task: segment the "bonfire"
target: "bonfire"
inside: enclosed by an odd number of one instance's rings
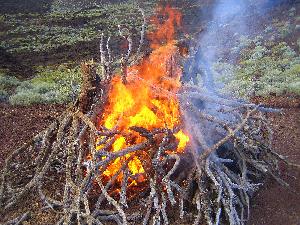
[[[176,35],[181,25],[181,13],[172,7],[159,8],[157,13],[160,17],[153,17],[151,20],[156,29],[147,35],[152,52],[147,56],[140,57],[145,35],[146,20],[143,11],[140,10],[144,20],[139,44],[135,55],[132,35],[120,28],[120,34],[127,43],[128,50],[120,60],[121,73],[114,73],[109,40],[102,35],[100,44],[101,62],[90,62],[82,63],[83,86],[77,101],[52,124],[25,145],[11,154],[6,160],[1,179],[0,196],[1,214],[8,224],[19,224],[30,218],[30,211],[20,212],[19,216],[11,218],[15,214],[11,213],[28,193],[36,192],[45,210],[49,210],[57,215],[57,224],[154,224],[244,224],[249,216],[249,198],[263,175],[270,174],[278,179],[277,166],[282,157],[270,149],[271,133],[265,115],[270,109],[236,100],[214,95],[204,88],[181,82],[182,72],[180,64],[184,56],[176,39]]]

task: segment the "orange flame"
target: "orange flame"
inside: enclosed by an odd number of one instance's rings
[[[150,130],[157,128],[167,128],[172,129],[180,125],[180,119],[179,102],[176,96],[177,92],[181,86],[180,79],[182,72],[176,61],[178,57],[178,50],[174,36],[176,32],[175,28],[181,24],[181,14],[176,10],[169,7],[159,9],[159,14],[167,18],[165,22],[161,23],[157,17],[152,19],[157,28],[156,31],[149,34],[149,38],[151,41],[151,47],[153,50],[150,56],[142,61],[139,65],[128,67],[127,84],[123,84],[120,76],[115,76],[112,80],[112,87],[108,96],[108,103],[104,113],[99,122],[99,126],[111,129],[116,127],[120,131],[128,131],[132,126],[141,127]],[[108,177],[112,177],[121,167],[124,159],[132,158],[128,164],[129,171],[133,175],[141,174],[145,173],[145,169],[139,156],[131,153],[121,159],[119,158],[109,165],[103,174]],[[133,131],[130,137],[119,135],[113,144],[111,151],[115,152],[131,145],[140,143],[146,139]],[[177,153],[183,153],[190,138],[181,130],[174,135],[178,142]],[[139,177],[135,184],[144,180]],[[165,92],[173,94],[166,96]],[[97,146],[98,150],[103,146]],[[121,180],[121,174],[118,180]]]

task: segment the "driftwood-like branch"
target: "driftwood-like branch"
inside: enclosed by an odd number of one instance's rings
[[[78,100],[64,112],[56,121],[25,145],[12,153],[6,160],[1,174],[0,193],[0,216],[4,224],[20,224],[29,218],[27,213],[7,222],[11,217],[10,213],[31,191],[35,191],[45,208],[58,215],[57,224],[69,225],[74,224],[109,224],[113,222],[119,224],[173,224],[175,220],[188,224],[244,224],[249,216],[249,197],[259,184],[253,182],[253,178],[258,179],[265,174],[269,174],[278,180],[278,160],[285,160],[270,148],[273,133],[263,113],[277,111],[260,106],[218,96],[213,96],[198,87],[184,85],[178,93],[162,89],[130,73],[130,77],[138,79],[154,91],[159,92],[162,98],[174,97],[179,100],[183,120],[181,125],[189,131],[190,141],[184,153],[169,152],[178,148],[175,136],[179,129],[162,127],[158,129],[148,130],[142,127],[132,127],[126,131],[119,131],[117,126],[111,130],[98,126],[97,120],[103,113],[111,83],[111,68],[112,58],[109,46],[110,37],[105,42],[103,34],[100,41],[100,64],[91,62],[82,64],[83,84]],[[123,56],[122,73],[123,82],[127,83],[127,67],[130,63],[133,45],[132,35],[120,28],[120,33],[128,42],[127,54]],[[139,135],[139,141],[134,141],[118,151],[112,151],[112,147],[119,136],[130,137],[133,133]],[[145,171],[141,174],[133,174],[128,166],[135,159],[139,159]],[[145,14],[141,11],[144,21],[142,27],[140,41],[137,54],[141,53],[141,47],[144,41],[145,23]],[[117,162],[122,162],[113,175],[107,175],[107,169]],[[195,105],[195,99],[200,100],[203,106]],[[99,65],[101,66],[101,74],[96,73]]]
[[[133,49],[133,39],[132,35],[128,29],[126,28],[121,29],[121,28],[120,24],[118,27],[119,31],[119,35],[125,39],[126,40],[127,50],[126,54],[122,56],[121,61],[121,71],[122,81],[125,85],[127,82],[127,71],[128,65],[136,64],[137,63],[140,56],[141,50],[144,43],[146,24],[146,19],[144,11],[140,8],[139,7],[139,11],[140,11],[142,15],[143,21],[140,33],[140,38],[138,47],[136,52],[134,56],[130,59]]]
[[[143,22],[140,33],[140,38],[139,45],[137,51],[135,55],[135,59],[130,63],[135,64],[136,64],[141,53],[142,47],[144,44],[145,35],[146,23],[146,18],[144,10],[141,8],[139,8],[140,13],[141,12],[143,20]]]
[[[27,212],[14,219],[5,223],[4,225],[19,225],[23,224],[23,222],[30,218],[30,212]]]
[[[58,224],[71,224],[75,222],[82,224],[104,224],[114,221],[118,224],[172,224],[174,218],[170,217],[169,210],[178,211],[178,219],[185,221],[192,212],[186,204],[192,204],[197,209],[190,223],[197,224],[220,224],[226,222],[233,224],[243,224],[249,216],[249,193],[256,189],[259,184],[252,183],[249,174],[258,178],[262,174],[269,173],[280,181],[276,174],[277,162],[283,158],[268,148],[271,138],[263,138],[260,133],[270,133],[270,129],[260,107],[246,104],[235,109],[236,105],[223,101],[215,101],[217,110],[211,114],[204,108],[197,108],[187,93],[177,96],[182,100],[181,108],[186,126],[193,124],[191,131],[192,142],[184,154],[168,153],[175,130],[163,128],[152,131],[137,127],[131,127],[125,135],[115,128],[111,130],[95,127],[94,110],[100,110],[105,103],[109,84],[105,78],[99,82],[95,81],[98,76],[93,65],[83,64],[84,87],[76,103],[65,112],[51,125],[26,145],[14,152],[6,159],[1,178],[0,198],[1,202],[1,215],[5,215],[31,190],[36,190],[45,207],[60,216]],[[128,165],[133,157],[146,154],[150,162],[141,161],[146,171],[144,175],[146,181],[137,185],[141,193],[133,195],[144,197],[132,197],[130,182],[136,178],[130,173]],[[115,152],[109,150],[119,135],[130,136],[130,132],[138,133],[146,140]],[[122,160],[123,165],[113,176],[103,179],[105,170],[116,160]],[[56,188],[63,196],[50,196],[46,181],[50,177],[61,182]],[[35,156],[34,165],[28,164],[25,157]],[[32,174],[28,180],[24,179],[22,170]],[[190,167],[181,167],[188,155]],[[179,178],[178,174],[184,169],[188,177]],[[229,108],[235,112],[234,116],[227,118]],[[132,210],[133,204],[139,203],[139,211]],[[52,170],[57,165],[63,173]],[[216,140],[208,140],[207,134],[212,135]],[[19,217],[13,221],[25,220]]]

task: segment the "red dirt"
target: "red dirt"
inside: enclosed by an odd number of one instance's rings
[[[26,107],[24,106],[19,106],[15,107],[10,105],[4,104],[0,104],[0,147],[1,151],[0,158],[0,168],[2,168],[3,162],[10,152],[26,143],[28,140],[48,126],[66,107],[61,105],[39,105]]]
[[[272,179],[268,178],[263,186],[255,195],[251,204],[251,217],[248,224],[255,225],[300,225],[300,169],[282,167],[283,179],[291,185],[289,189],[282,186]],[[5,104],[0,104],[0,147],[1,151],[0,160],[0,169],[6,156],[16,148],[19,147],[32,137],[51,123],[67,106],[55,105],[42,105],[26,107],[16,107]],[[296,163],[300,161],[300,109],[299,104],[294,103],[300,101],[293,99],[281,98],[280,100],[271,98],[263,101],[274,106],[279,105],[288,107],[283,110],[284,114],[270,114],[269,116],[274,132],[274,147],[279,153],[288,157],[290,161]],[[256,99],[257,102],[263,99]]]
[[[257,192],[252,200],[251,217],[248,223],[250,225],[300,225],[300,168],[292,168],[282,167],[282,179],[291,186],[287,188],[281,185],[273,179],[268,178],[262,188]],[[295,108],[287,108],[283,109],[283,114],[273,115],[270,114],[269,118],[274,132],[274,143],[273,141],[274,149],[280,154],[286,156],[291,163],[300,163],[300,109],[299,98],[289,102],[287,99],[281,98],[282,101],[278,102],[278,99],[270,98],[267,102],[271,105],[278,105],[282,107],[288,107],[288,105],[295,106]],[[297,100],[298,104],[294,104]]]

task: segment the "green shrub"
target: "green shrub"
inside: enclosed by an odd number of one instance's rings
[[[17,78],[10,76],[6,75],[6,71],[0,71],[0,102],[7,101],[9,97],[10,93],[12,93],[16,87],[20,84],[20,82]]]
[[[254,48],[246,48],[241,51],[240,60],[237,66],[226,63],[218,63],[214,65],[214,73],[215,77],[219,78],[219,83],[224,84],[222,91],[225,93],[231,94],[238,97],[248,98],[252,96],[265,96],[271,94],[281,95],[288,93],[300,94],[300,58],[298,54],[284,42],[276,44],[264,43],[255,44]]]
[[[15,94],[9,98],[10,103],[14,105],[22,105],[56,103],[60,104],[72,101],[76,98],[80,90],[81,78],[81,74],[78,67],[76,68],[70,69],[63,65],[62,65],[57,68],[43,67],[39,67],[39,73],[36,77],[32,79],[27,81],[23,81],[16,89]]]
[[[12,88],[17,86],[21,83],[20,82],[17,78],[6,75],[4,73],[0,73],[0,90]]]
[[[8,92],[4,90],[1,90],[0,88],[0,102],[7,101],[9,96]]]
[[[39,104],[44,103],[44,100],[41,94],[33,92],[29,90],[24,90],[17,92],[17,93],[9,98],[10,103],[13,105],[24,105]]]

